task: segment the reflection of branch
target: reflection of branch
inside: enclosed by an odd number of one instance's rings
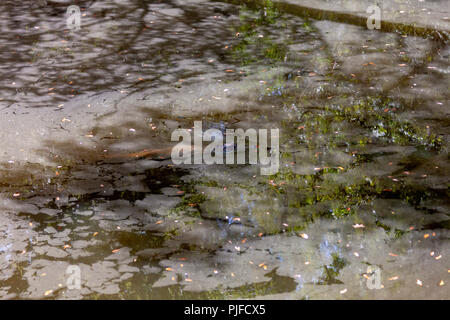
[[[13,106],[14,102],[13,102],[11,103],[7,106],[0,110],[1,111],[2,111],[9,108],[9,106],[10,108],[12,104]]]
[[[104,155],[105,160],[106,159],[118,159],[137,158],[135,159],[142,158],[147,158],[152,156],[169,155],[172,149],[172,147],[167,147],[169,148],[160,149],[144,150],[139,152],[133,153],[122,154],[108,155]]]
[[[49,106],[67,101],[76,95],[114,89],[120,87],[133,94],[149,88],[149,82],[151,87],[167,83],[162,77],[168,74],[176,77],[178,73],[186,77],[203,74],[203,70],[195,74],[186,74],[186,70],[177,68],[178,62],[185,58],[192,59],[203,59],[202,54],[213,52],[222,58],[223,53],[221,43],[217,39],[228,35],[228,29],[216,29],[211,36],[209,26],[203,27],[207,34],[204,38],[190,32],[203,18],[209,18],[208,11],[199,10],[198,6],[175,5],[171,6],[181,12],[176,15],[169,15],[163,12],[152,12],[149,1],[137,1],[127,6],[115,4],[104,9],[96,7],[90,10],[94,15],[83,21],[83,30],[75,34],[62,33],[62,29],[38,29],[26,32],[26,28],[32,27],[39,21],[46,21],[51,24],[57,22],[52,15],[52,7],[65,8],[61,3],[51,1],[48,8],[26,11],[23,6],[14,6],[13,18],[6,22],[9,31],[0,34],[0,42],[11,48],[18,48],[17,52],[5,50],[0,51],[0,56],[8,68],[9,73],[1,82],[0,90],[2,95],[9,96],[16,102],[21,102],[30,105]],[[29,88],[28,96],[14,96],[16,86],[10,86],[13,81]],[[156,16],[155,23],[146,29],[146,19],[150,12]],[[154,39],[158,37],[158,42],[150,48],[144,48],[145,43]],[[175,33],[169,30],[183,24],[183,31]],[[145,70],[139,67],[142,61],[151,61]],[[89,37],[89,32],[98,30],[100,35]],[[195,18],[191,18],[190,11],[201,12]],[[89,5],[93,1],[84,1],[83,4]],[[54,88],[49,96],[47,89]],[[141,74],[152,75],[149,79]],[[116,72],[119,67],[125,72]],[[146,78],[137,82],[138,77]],[[174,56],[169,58],[173,52]]]
[[[140,16],[139,23],[141,27],[136,32],[134,37],[124,45],[122,45],[120,51],[125,50],[126,50],[131,47],[131,44],[134,44],[139,35],[142,33],[143,26],[145,26],[145,24],[144,19],[148,12],[148,7],[145,2],[144,2],[141,7],[141,8],[144,7]],[[133,11],[140,9],[138,8]]]

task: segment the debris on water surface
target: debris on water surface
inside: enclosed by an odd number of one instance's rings
[[[391,252],[390,251],[389,256],[395,257],[399,256],[396,254]]]

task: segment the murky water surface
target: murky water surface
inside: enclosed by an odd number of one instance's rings
[[[18,153],[0,165],[0,298],[171,299],[275,298],[280,299],[377,299],[390,298],[449,299],[450,272],[449,130],[449,46],[446,40],[408,34],[373,31],[351,23],[316,20],[276,9],[269,0],[256,7],[208,1],[80,1],[82,30],[69,32],[64,16],[69,1],[2,1],[0,13],[0,56],[1,60],[0,107],[5,126],[1,133],[7,155]],[[203,120],[203,128],[280,128],[280,171],[273,176],[261,176],[259,165],[173,165],[167,149],[173,129],[193,127],[193,120]],[[71,265],[80,269],[81,289],[69,289]]]

